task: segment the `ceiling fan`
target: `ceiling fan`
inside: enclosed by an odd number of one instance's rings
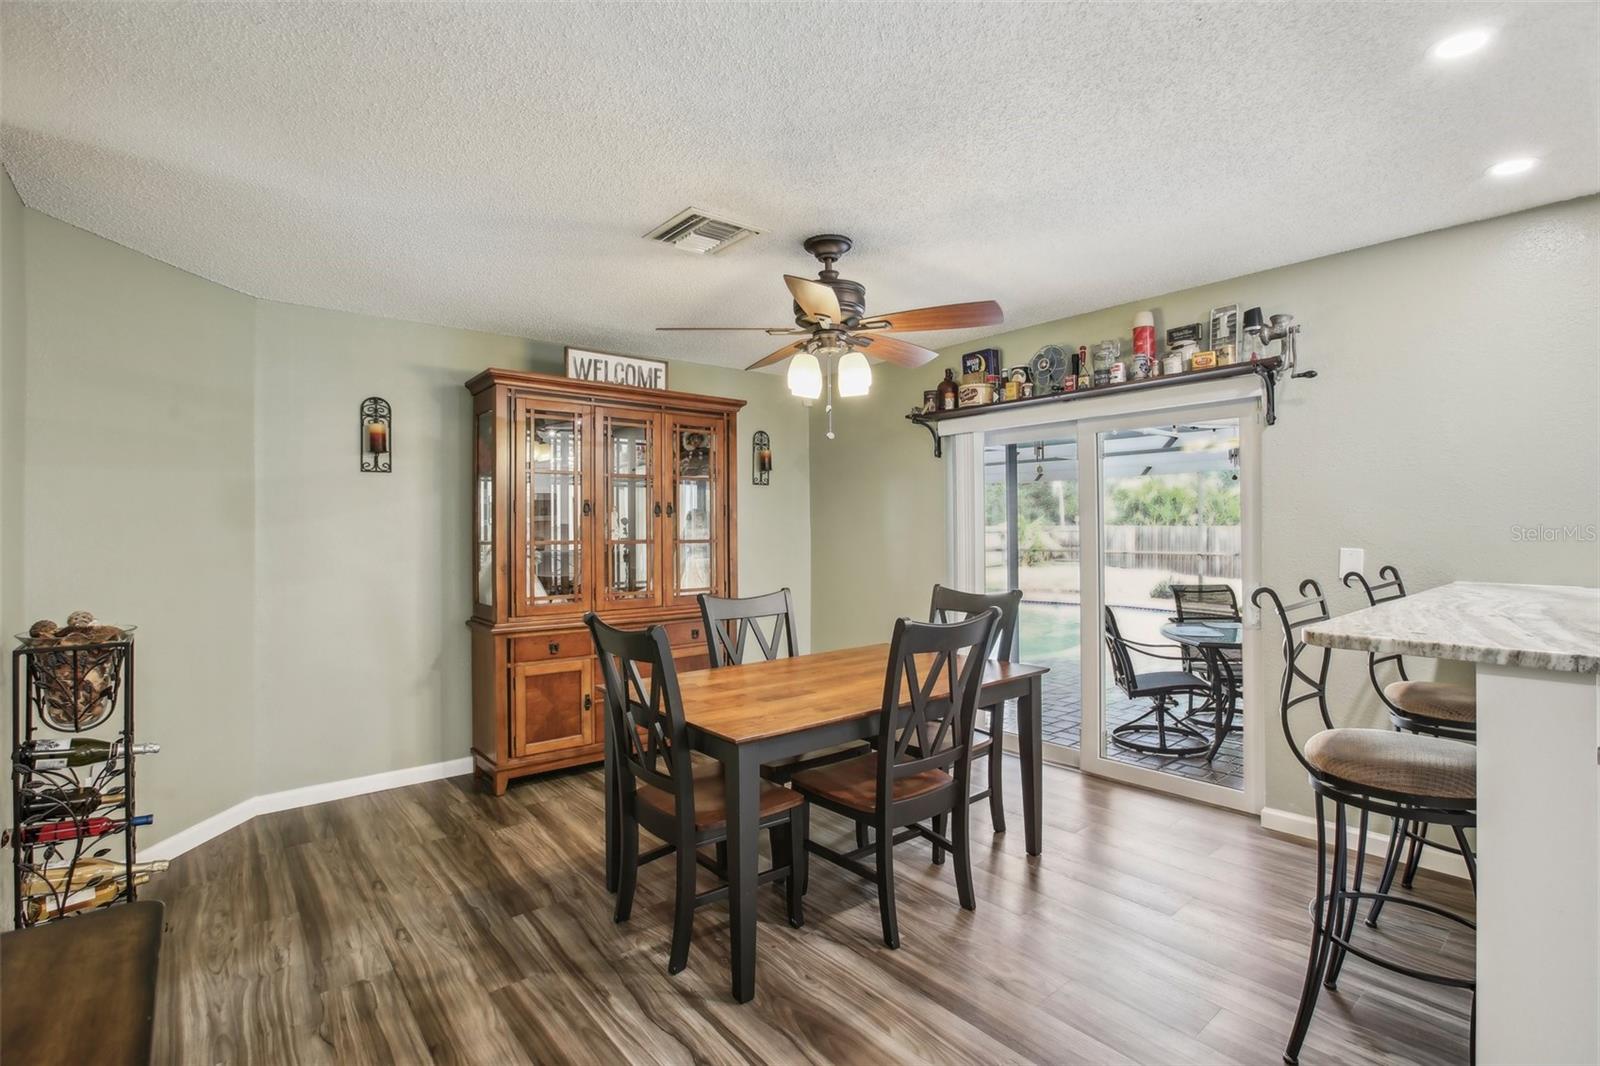
[[[798,338],[746,367],[751,371],[793,358],[787,375],[790,392],[805,400],[817,399],[828,386],[829,439],[833,436],[831,425],[833,374],[824,372],[819,356],[828,361],[829,371],[838,357],[838,391],[841,396],[865,395],[870,387],[871,371],[866,355],[903,366],[918,367],[938,357],[936,352],[891,335],[895,332],[915,332],[992,326],[1003,322],[1003,311],[994,300],[960,303],[868,316],[863,284],[839,276],[834,264],[853,247],[851,238],[837,233],[807,237],[802,246],[822,264],[817,280],[786,274],[783,278],[793,298],[794,326],[764,327],[658,327],[667,331],[746,331]]]

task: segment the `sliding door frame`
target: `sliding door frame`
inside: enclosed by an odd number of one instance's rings
[[[1253,380],[1233,379],[1241,384],[1189,396],[1186,402],[1149,403],[1077,401],[1079,418],[1048,417],[1042,410],[998,412],[973,418],[970,426],[947,422],[940,427],[950,453],[948,507],[950,581],[955,587],[975,591],[984,590],[984,532],[983,451],[988,444],[1014,446],[1021,439],[1077,439],[1080,548],[1080,659],[1082,726],[1080,750],[1055,747],[1046,753],[1092,774],[1236,810],[1258,814],[1264,804],[1267,730],[1271,710],[1250,697],[1261,689],[1255,681],[1271,649],[1266,647],[1258,615],[1247,594],[1260,583],[1262,433],[1264,418],[1258,384]],[[1102,754],[1104,664],[1103,563],[1099,434],[1116,429],[1143,428],[1178,419],[1189,421],[1238,419],[1240,456],[1241,558],[1244,622],[1244,788],[1236,790],[1117,761]],[[1153,390],[1144,397],[1156,397],[1168,390]]]

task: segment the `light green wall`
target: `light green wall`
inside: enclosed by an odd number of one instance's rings
[[[26,349],[23,206],[8,175],[0,168],[0,638],[9,649],[9,636],[29,624],[22,617],[21,525],[25,435],[23,425]],[[0,877],[0,925],[9,926],[11,912],[11,877]],[[9,700],[11,661],[9,654],[0,656],[0,689]],[[0,788],[0,824],[10,826],[10,788]]]
[[[1600,522],[1600,252],[1600,198],[1591,197],[1273,270],[996,336],[946,350],[940,363],[914,372],[880,367],[871,398],[839,404],[837,441],[822,440],[820,411],[813,412],[813,591],[819,647],[881,639],[895,615],[925,611],[928,586],[945,576],[945,469],[932,456],[928,434],[902,419],[962,351],[999,346],[1007,363],[1022,362],[1046,343],[1079,345],[1130,332],[1136,310],[1156,308],[1160,327],[1203,319],[1211,307],[1231,303],[1293,313],[1304,328],[1301,359],[1322,376],[1290,383],[1279,405],[1280,422],[1263,433],[1263,580],[1284,587],[1311,575],[1321,579],[1337,612],[1356,608],[1359,596],[1337,584],[1337,548],[1364,547],[1370,568],[1392,561],[1416,590],[1455,579],[1600,585],[1600,549],[1579,538],[1515,541],[1512,526],[1590,527]],[[1272,728],[1266,804],[1308,811],[1304,778]],[[1361,721],[1378,721],[1361,658],[1350,654],[1336,660],[1335,700]],[[1271,708],[1274,692],[1265,686],[1249,693],[1252,707]]]
[[[27,336],[26,479],[24,496],[22,608],[28,618],[57,619],[81,607],[112,623],[137,624],[137,727],[141,738],[162,744],[162,752],[139,767],[140,806],[157,817],[145,839],[156,840],[249,796],[253,787],[251,732],[255,716],[253,569],[254,561],[253,300],[28,209],[24,212]]]
[[[164,749],[141,765],[141,806],[158,817],[142,842],[156,842],[249,796],[462,757],[470,736],[467,631],[469,377],[488,366],[561,373],[560,345],[255,300],[20,206],[5,186],[5,368],[27,372],[25,513],[5,522],[3,548],[19,543],[27,566],[6,631],[84,606],[110,620],[139,623],[139,733]],[[810,622],[809,473],[805,411],[789,401],[781,379],[675,362],[668,370],[672,388],[746,398],[734,447],[739,468],[740,586],[745,591],[793,587],[805,635]],[[394,473],[375,477],[356,470],[356,407],[367,395],[382,395],[395,407]],[[748,484],[750,435],[766,428],[775,442],[773,485]],[[12,260],[25,277],[26,341],[12,343]],[[2,491],[13,484],[12,421],[7,419]]]

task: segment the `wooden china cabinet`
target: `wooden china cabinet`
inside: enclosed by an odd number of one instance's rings
[[[730,596],[736,593],[735,418],[743,400],[600,384],[547,375],[490,369],[469,380],[474,416],[472,588],[473,755],[475,775],[499,795],[512,778],[602,760],[604,720],[600,673],[583,617],[590,609],[617,626],[666,625],[680,671],[709,665],[695,596],[703,592]]]

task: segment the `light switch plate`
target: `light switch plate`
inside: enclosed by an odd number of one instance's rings
[[[1352,571],[1365,573],[1364,560],[1364,548],[1341,548],[1339,552],[1339,565],[1338,574],[1341,578]]]

